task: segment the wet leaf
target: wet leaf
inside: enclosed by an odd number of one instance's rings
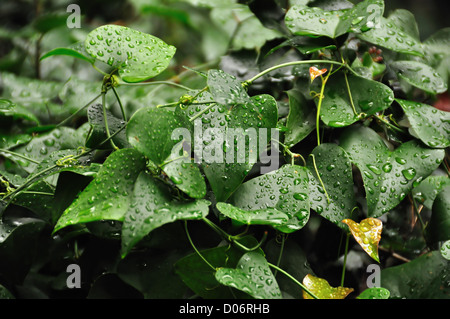
[[[316,296],[320,299],[344,299],[355,289],[351,288],[341,287],[342,286],[337,287],[333,287],[324,279],[307,274],[303,280],[303,284]],[[304,299],[314,299],[308,293],[304,291],[303,296]]]
[[[428,65],[418,61],[393,61],[390,65],[393,70],[397,73],[398,77],[404,80],[411,85],[432,94],[436,94],[446,92],[448,87],[446,83],[436,70]]]
[[[104,144],[100,144],[107,139],[107,135],[106,131],[104,118],[103,113],[103,108],[101,104],[94,104],[89,106],[87,112],[88,116],[88,120],[91,127],[90,133],[86,141],[86,147],[93,148],[101,148],[112,149],[112,145],[109,141]],[[106,110],[106,114],[109,131],[111,136],[121,129],[123,130],[116,134],[112,139],[117,147],[121,148],[125,148],[130,146],[127,140],[126,134],[123,128],[126,123],[123,119],[116,118],[109,110]]]
[[[423,299],[448,299],[450,296],[450,283],[449,279],[450,261],[443,258],[439,251],[433,251],[416,258],[408,263],[383,269],[380,274],[381,286],[390,291],[390,298]]]
[[[277,103],[271,95],[260,95],[251,97],[251,103],[229,106],[211,104],[213,97],[207,91],[197,96],[198,105],[192,105],[184,109],[178,108],[174,112],[185,119],[184,127],[188,127],[192,138],[192,146],[196,161],[202,165],[205,174],[218,201],[225,201],[240,185],[270,141],[273,137],[278,117]],[[201,116],[195,119],[200,112],[204,112]],[[190,95],[195,97],[195,93]]]
[[[208,215],[210,203],[206,200],[190,201],[185,202],[176,200],[171,197],[168,187],[165,184],[144,172],[141,172],[136,180],[130,205],[125,215],[122,230],[122,248],[121,253],[123,259],[133,246],[153,230],[165,224],[179,220],[200,219]]]
[[[117,150],[109,156],[105,161],[94,180],[83,190],[75,201],[67,208],[59,219],[55,227],[53,232],[56,232],[65,227],[72,225],[102,220],[113,220],[122,221],[128,209],[131,202],[131,197],[134,187],[135,181],[139,174],[145,167],[145,158],[133,148]]]
[[[238,263],[236,269],[228,268],[218,268],[214,277],[222,284],[240,290],[257,299],[277,299],[281,298],[281,292],[275,278],[272,273],[264,256],[256,252],[249,252],[242,256]]]
[[[432,209],[433,203],[436,197],[441,191],[446,186],[450,185],[450,178],[447,176],[429,176],[421,181],[412,191],[413,196],[418,202],[423,204],[426,208]]]
[[[115,69],[118,69],[119,74],[125,82],[141,82],[157,75],[167,68],[176,50],[173,46],[167,44],[157,37],[126,27],[115,25],[105,25],[95,29],[89,33],[85,41],[85,49],[92,57],[105,63]]]
[[[447,148],[450,144],[450,113],[439,110],[429,105],[417,102],[396,99],[396,100],[405,112],[411,126],[410,131],[411,134],[424,142],[428,146],[434,148]]]
[[[405,29],[399,24],[398,15],[394,11],[388,18],[380,17],[378,27],[372,29],[366,32],[357,35],[360,39],[391,50],[402,53],[419,56],[424,56],[424,53],[422,45],[414,33],[413,35],[406,33],[412,31],[409,29]]]
[[[345,9],[326,11],[318,7],[309,7],[301,5],[295,5],[290,8],[285,17],[285,22],[288,29],[295,35],[303,35],[315,37],[320,36],[325,36],[331,38],[336,38],[350,31],[357,32],[366,31],[376,26],[378,20],[382,15],[384,11],[384,2],[379,0],[366,0],[349,9]]]
[[[357,113],[355,116],[350,100],[344,76],[342,75],[335,75],[329,79],[324,91],[324,98],[322,102],[321,115],[322,121],[327,125],[333,127],[340,127],[347,126],[354,123],[359,120],[358,114],[362,113],[372,115],[388,108],[394,100],[394,93],[389,87],[379,82],[357,76],[348,76],[348,82],[352,96],[353,104]],[[318,103],[317,98],[314,102]]]
[[[390,294],[389,290],[386,289],[381,287],[373,287],[367,289],[360,293],[360,295],[356,298],[359,299],[389,299]]]
[[[354,220],[348,219],[342,220],[343,223],[349,226],[349,228],[354,238],[367,254],[379,263],[378,249],[378,245],[381,238],[382,227],[382,223],[379,219],[373,218],[366,218],[359,223],[352,221]]]
[[[217,209],[224,215],[238,222],[248,225],[269,225],[278,226],[283,225],[287,223],[289,219],[288,215],[275,209],[271,208],[267,208],[263,210],[258,210],[250,211],[241,209],[227,203],[219,202],[221,203],[217,203]]]
[[[308,172],[304,167],[293,165],[285,165],[277,170],[252,179],[242,184],[230,198],[229,202],[237,208],[227,204],[220,204],[221,211],[227,210],[227,216],[234,218],[239,217],[242,222],[246,223],[246,220],[260,219],[262,214],[263,218],[259,222],[266,222],[273,225],[278,230],[286,233],[290,233],[302,228],[307,222],[309,218],[310,201],[309,197]],[[228,214],[233,212],[233,216]]]
[[[210,91],[213,98],[217,103],[225,105],[236,104],[246,104],[251,103],[250,97],[242,85],[242,83],[234,76],[227,73],[222,70],[213,69],[208,71],[208,78],[207,83]]]
[[[404,143],[393,151],[390,151],[381,137],[374,130],[361,126],[359,127],[353,127],[343,132],[340,138],[340,145],[350,156],[351,160],[359,169],[362,175],[368,207],[368,217],[378,217],[395,207],[400,203],[411,190],[416,182],[416,184],[429,175],[437,168],[443,159],[444,155],[444,151],[439,149],[432,149],[426,148],[414,140]]]
[[[39,119],[32,113],[25,108],[21,107],[22,106],[17,105],[9,100],[5,99],[0,99],[0,118],[12,118],[12,120],[22,119],[30,121],[39,124]]]
[[[156,165],[162,169],[179,188],[193,198],[202,198],[206,193],[206,185],[203,177],[197,165],[191,157],[190,151],[186,154],[183,147],[190,149],[190,144],[191,138],[189,130],[185,128],[181,118],[171,110],[161,108],[147,107],[139,110],[132,116],[127,126],[127,134],[129,143],[135,148],[141,152]]]
[[[307,167],[309,170],[309,183],[311,208],[323,217],[342,228],[346,227],[341,224],[342,219],[351,218],[351,213],[356,204],[353,187],[354,187],[352,171],[352,166],[348,156],[344,150],[335,144],[327,143],[316,147],[311,153],[315,157],[309,156],[307,162]],[[316,172],[316,167],[321,180],[320,182]]]

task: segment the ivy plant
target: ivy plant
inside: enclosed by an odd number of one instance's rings
[[[345,1],[265,1],[271,5],[262,9],[256,1],[225,2],[183,1],[191,12],[208,12],[217,25],[203,32],[216,32],[229,42],[229,52],[224,52],[220,62],[182,68],[175,44],[130,26],[107,24],[90,29],[84,37],[67,46],[55,47],[40,55],[40,63],[64,57],[96,71],[98,81],[87,81],[73,76],[63,81],[30,78],[2,70],[2,98],[0,102],[0,197],[0,297],[32,297],[34,278],[43,278],[42,294],[48,297],[71,296],[72,290],[64,284],[67,264],[79,264],[84,278],[78,297],[124,297],[121,293],[144,298],[331,298],[335,299],[450,298],[448,244],[450,239],[449,172],[450,113],[434,108],[435,101],[448,90],[449,29],[444,29],[422,42],[413,13],[402,9],[386,14],[383,0]],[[351,252],[366,265],[375,264],[382,266],[381,287],[367,287],[363,277],[353,281]],[[159,10],[184,21],[183,14],[162,4]],[[324,265],[328,262],[340,267],[337,279]],[[213,41],[213,36],[205,34],[205,41]],[[232,35],[226,26],[236,26]],[[122,287],[107,293],[107,287]]]

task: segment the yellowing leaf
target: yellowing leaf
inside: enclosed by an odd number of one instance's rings
[[[340,287],[333,287],[324,279],[313,276],[309,274],[304,277],[303,281],[303,285],[312,293],[320,299],[344,299],[350,293],[355,289],[349,288],[338,286]],[[303,299],[314,299],[305,291],[303,291]]]
[[[317,77],[327,72],[327,69],[325,68],[320,70],[317,68],[313,66],[314,67],[310,67],[309,70],[311,81],[311,82]]]
[[[381,238],[382,223],[379,219],[373,218],[369,218],[362,220],[359,224],[350,219],[345,219],[341,221],[348,225],[352,234],[355,239],[360,245],[368,255],[378,262],[379,262],[378,249],[378,244]]]

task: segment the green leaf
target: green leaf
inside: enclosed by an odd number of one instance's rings
[[[446,185],[436,197],[432,207],[432,214],[429,222],[426,228],[426,234],[430,241],[435,242],[441,241],[445,241],[450,239],[450,197],[448,196],[450,193],[450,185]]]
[[[390,294],[389,290],[386,289],[381,287],[371,287],[373,288],[368,288],[361,292],[358,297],[355,298],[359,299],[389,299]]]
[[[379,20],[379,24],[374,28],[366,32],[357,35],[360,39],[391,50],[402,53],[418,56],[424,56],[424,51],[422,45],[419,40],[415,38],[417,36],[406,33],[411,31],[411,28],[405,29],[399,23],[398,14],[394,12],[388,18],[380,17]]]
[[[251,103],[250,97],[242,85],[242,84],[234,75],[230,75],[222,70],[213,69],[208,71],[208,76],[207,83],[212,96],[214,100],[218,103],[223,105],[236,104],[246,104]]]
[[[278,226],[286,224],[290,217],[286,214],[273,208],[267,208],[263,210],[258,210],[250,211],[241,209],[227,203],[219,202],[216,206],[219,211],[224,215],[234,220],[247,225],[269,225]]]
[[[447,176],[428,176],[415,187],[412,192],[414,198],[424,205],[424,206],[432,210],[433,203],[436,197],[441,191],[445,187],[450,184],[450,178]]]
[[[250,103],[228,107],[221,105],[214,105],[210,103],[212,96],[207,91],[198,95],[197,100],[199,104],[190,106],[185,109],[177,108],[176,113],[185,118],[191,133],[194,154],[202,164],[204,172],[218,201],[225,201],[240,185],[257,160],[259,155],[264,151],[274,133],[278,117],[277,103],[271,95],[260,95],[251,97]],[[201,116],[192,121],[200,112],[204,112]]]
[[[380,275],[381,281],[381,286],[390,291],[390,298],[423,299],[448,299],[450,296],[450,286],[448,283],[448,274],[450,267],[450,262],[442,257],[439,251],[433,251],[417,258],[407,263],[397,266],[386,268],[382,270]]]
[[[15,299],[13,294],[2,285],[0,285],[0,299]]]
[[[176,200],[170,196],[169,188],[161,182],[152,177],[145,172],[141,172],[136,181],[134,186],[132,202],[125,216],[122,229],[122,249],[121,253],[123,257],[145,236],[155,229],[165,224],[179,220],[200,219],[206,216],[209,211],[209,201],[203,200],[184,202]]]
[[[92,64],[94,64],[95,60],[96,59],[90,56],[89,56],[84,47],[84,43],[80,42],[74,44],[69,47],[65,47],[57,48],[51,50],[42,55],[40,58],[41,61],[49,57],[54,56],[62,55],[74,57],[88,62]]]
[[[219,284],[215,277],[216,271],[207,265],[201,257],[196,252],[181,259],[175,263],[175,271],[189,288],[202,298],[209,299],[235,298],[238,291],[233,292],[229,288]],[[235,268],[243,254],[242,250],[230,245],[226,245],[200,251],[201,255],[210,263],[215,267],[228,267]],[[248,247],[253,247],[258,244],[257,240],[249,235],[238,240],[240,243]],[[260,249],[255,252],[262,253]],[[248,295],[243,296],[248,298]]]
[[[133,149],[121,149],[111,154],[105,161],[94,180],[89,184],[72,204],[67,208],[59,219],[55,227],[53,233],[61,229],[70,225],[85,223],[102,220],[113,220],[122,221],[128,209],[131,202],[131,194],[133,191],[135,181],[139,174],[145,167],[145,160],[139,152]]]
[[[39,124],[39,119],[32,113],[25,108],[21,107],[22,106],[17,105],[9,100],[5,99],[0,99],[0,118],[4,118],[11,117],[13,120],[20,119],[28,120],[37,124]]]
[[[206,192],[206,183],[196,163],[194,163],[189,153],[185,154],[183,147],[185,141],[188,145],[191,137],[182,135],[190,132],[184,128],[182,121],[177,114],[170,110],[162,108],[153,108],[149,107],[138,110],[132,117],[127,126],[127,135],[130,144],[141,152],[155,164],[163,170],[176,185],[180,189],[193,198],[201,198],[205,196]],[[180,139],[180,135],[188,140]],[[181,134],[177,136],[177,132]]]
[[[341,228],[345,228],[341,221],[352,217],[351,213],[356,204],[353,187],[354,187],[352,171],[352,166],[349,157],[343,149],[335,144],[326,143],[316,147],[311,154],[314,156],[309,156],[307,163],[307,167],[309,170],[309,184],[311,208],[324,218],[328,220]]]
[[[302,93],[296,90],[291,90],[287,92],[289,99],[289,113],[286,122],[286,129],[284,140],[284,144],[289,147],[293,146],[301,141],[313,131],[315,127],[315,113],[313,108],[307,106],[307,102]]]
[[[432,94],[436,94],[445,92],[448,88],[446,82],[442,78],[437,71],[428,65],[418,61],[394,61],[390,65],[400,78],[404,80],[411,85]]]
[[[362,113],[372,115],[388,108],[394,100],[394,94],[392,90],[382,83],[361,77],[350,75],[348,81],[354,106],[357,114],[354,113],[350,100],[344,76],[342,75],[336,75],[329,79],[324,91],[324,99],[322,100],[321,117],[322,121],[327,125],[333,127],[340,127],[347,126],[354,123],[359,120],[358,114]],[[316,104],[319,102],[316,100]]]
[[[426,148],[422,146],[416,141],[410,141],[402,144],[395,151],[390,151],[383,140],[376,132],[369,128],[360,126],[361,127],[353,127],[343,132],[340,139],[340,146],[345,149],[350,156],[351,160],[359,169],[362,175],[368,207],[368,217],[378,217],[387,212],[399,204],[403,199],[413,188],[414,182],[419,181],[431,174],[439,165],[443,159],[444,155],[444,150]]]
[[[92,148],[111,149],[112,145],[109,141],[104,144],[102,144],[107,138],[102,104],[92,104],[87,111],[89,123],[91,127],[90,133],[86,141],[86,147]],[[125,130],[122,129],[126,123],[124,120],[116,117],[108,110],[106,110],[106,114],[109,131],[111,136],[121,129],[122,131],[116,134],[112,139],[117,147],[122,148],[126,148],[130,146],[128,142]]]
[[[232,218],[239,218],[242,222],[263,216],[262,222],[271,224],[278,230],[286,233],[290,233],[300,229],[306,224],[309,218],[310,203],[308,181],[308,172],[306,168],[294,165],[284,165],[279,169],[249,180],[240,186],[229,200],[233,206],[226,204],[218,204],[219,211]]]
[[[85,47],[87,52],[94,58],[106,63],[113,68],[118,69],[119,74],[125,82],[139,82],[144,81],[157,75],[167,68],[176,50],[174,46],[168,45],[160,39],[151,35],[136,30],[121,26],[115,25],[106,25],[97,28],[89,33],[85,41]]]
[[[417,102],[395,99],[397,101],[404,111],[411,126],[410,131],[411,135],[415,136],[428,146],[434,148],[445,148],[450,146],[450,113],[448,112],[441,111],[429,105]]]
[[[277,299],[281,298],[281,292],[275,279],[264,256],[256,252],[250,252],[242,256],[237,265],[236,269],[228,268],[221,268],[217,269],[215,277],[223,285],[235,288],[244,292],[257,299]]]
[[[377,21],[382,15],[384,11],[384,2],[379,0],[367,0],[359,3],[352,8],[338,10],[326,11],[318,7],[311,7],[294,5],[288,11],[285,18],[285,22],[288,29],[295,35],[303,35],[315,37],[320,36],[325,36],[331,38],[336,38],[350,31],[357,32],[366,31],[376,26]]]

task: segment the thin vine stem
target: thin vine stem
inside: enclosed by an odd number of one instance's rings
[[[168,81],[154,81],[150,82],[144,82],[134,83],[120,82],[119,85],[128,86],[139,86],[158,85],[168,85],[183,89],[189,91],[193,90],[193,89],[188,87],[174,82]]]
[[[190,236],[187,225],[187,221],[185,219],[184,224],[185,230],[188,240],[190,243],[192,247],[199,257],[211,268],[215,271],[216,271],[216,268],[210,263],[208,261],[198,250],[194,244]]]
[[[102,93],[102,106],[104,121],[106,133],[108,138],[112,137],[111,136],[108,123],[106,111],[106,91],[105,89]],[[119,148],[117,147],[112,139],[110,139],[111,144],[114,149],[114,150],[118,150]]]
[[[75,116],[80,112],[89,106],[97,100],[102,94],[103,93],[100,93],[86,104],[68,117],[56,125],[56,128],[60,127],[62,125],[69,120]]]
[[[127,118],[123,105],[117,91],[114,86],[111,86],[111,87],[116,98],[120,107],[123,119],[123,120],[127,122],[128,121]]]
[[[254,81],[263,76],[277,69],[292,66],[306,64],[316,64],[320,63],[327,64],[337,65],[345,67],[353,73],[357,75],[357,74],[348,64],[336,61],[328,60],[304,60],[300,61],[294,61],[276,65],[265,70],[256,75],[250,79],[243,82],[247,85],[251,85]]]
[[[311,153],[310,156],[312,157],[313,161],[313,165],[318,178],[321,185],[324,190],[327,200],[328,204],[330,203],[330,199],[326,189],[318,171],[317,166],[315,161],[315,157],[314,154]]]
[[[8,153],[9,154],[23,159],[33,163],[35,164],[39,164],[41,163],[33,159],[18,153],[5,149],[0,149],[0,152]]]
[[[348,253],[348,250],[350,235],[349,231],[346,236],[345,250],[344,254],[344,258],[342,271],[341,280],[341,285],[343,288],[344,284],[345,277],[346,265]]]
[[[325,86],[331,74],[332,68],[333,67],[332,65],[326,77],[325,78],[321,76],[322,83],[321,88],[321,90],[319,96],[319,101],[317,106],[316,123],[316,129],[317,139],[318,147],[320,144],[320,115],[321,107],[324,96],[324,92]]]
[[[288,273],[284,270],[277,266],[268,262],[268,265],[274,269],[282,273],[289,278],[298,285],[306,292],[312,297],[315,299],[320,299],[305,286],[294,277]]]

